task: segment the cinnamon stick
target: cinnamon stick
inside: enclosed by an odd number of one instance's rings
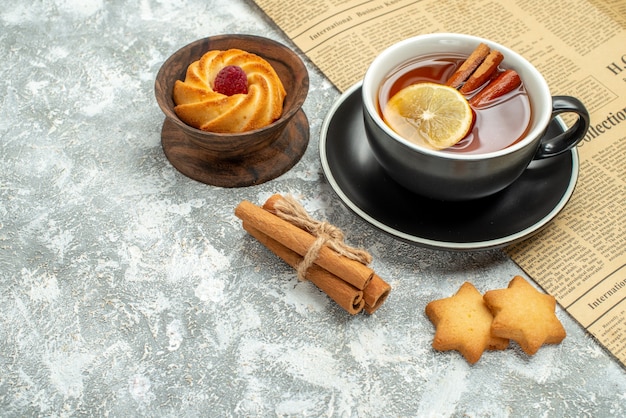
[[[366,265],[371,261],[371,255],[364,250],[348,246],[344,241],[343,236],[343,232],[334,226],[326,222],[321,222],[311,218],[302,206],[291,197],[284,197],[279,194],[274,194],[263,204],[263,208],[296,226],[317,237],[322,235],[328,238],[327,242],[330,248],[334,250],[340,254]]]
[[[364,294],[363,296],[365,303],[364,310],[369,314],[371,314],[381,306],[391,292],[391,286],[376,274],[374,274],[373,278],[364,290]]]
[[[480,43],[475,49],[448,80],[446,84],[454,88],[457,88],[463,84],[468,78],[479,66],[489,54],[490,49],[485,43]]]
[[[359,313],[365,306],[364,292],[358,289],[339,278],[335,275],[316,265],[312,265],[305,273],[305,277],[325,293],[340,306],[349,313],[353,315]],[[243,221],[243,228],[261,243],[293,268],[297,268],[303,257],[296,253],[247,223]],[[368,299],[373,303],[372,299],[374,296],[368,294]]]
[[[316,240],[314,236],[269,212],[247,201],[242,201],[235,209],[235,215],[248,224],[303,257],[307,254],[308,250]],[[364,289],[374,276],[373,270],[359,262],[338,254],[326,246],[322,246],[315,263],[360,290]]]
[[[473,107],[479,107],[487,104],[491,101],[512,91],[521,85],[521,79],[518,73],[510,68],[501,73],[486,86],[468,101]]]
[[[504,58],[502,53],[496,50],[491,50],[485,59],[471,75],[459,90],[463,94],[469,93],[477,89],[492,77],[498,69],[498,67]]]
[[[275,213],[276,209],[276,205],[279,201],[283,199],[283,196],[279,194],[275,194],[269,197],[263,205],[262,207],[267,210],[273,213]]]

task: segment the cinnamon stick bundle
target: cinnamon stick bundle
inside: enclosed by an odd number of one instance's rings
[[[345,310],[351,314],[357,314],[362,310],[365,304],[363,291],[356,288],[324,269],[316,265],[312,265],[306,272],[306,279],[310,281],[326,294]],[[302,259],[298,254],[250,225],[246,222],[243,222],[243,228],[267,248],[293,268],[297,268]]]
[[[243,227],[246,231],[288,264],[298,270],[305,264],[304,279],[309,280],[350,314],[355,314],[363,310],[371,314],[381,306],[391,291],[390,285],[377,275],[361,261],[359,251],[346,246],[350,251],[346,251],[331,240],[318,248],[312,261],[307,259],[318,242],[318,237],[308,230],[307,223],[313,221],[305,214],[290,215],[280,211],[278,206],[287,201],[280,195],[273,195],[261,208],[247,201],[241,202],[235,209],[235,215],[243,221]]]
[[[244,200],[235,208],[235,215],[245,222],[262,232],[303,257],[307,254],[308,249],[312,246],[316,238],[309,233],[274,215],[266,210]],[[348,259],[340,255],[324,245],[320,252],[315,263],[321,267],[336,275],[357,288],[362,289],[367,285],[372,278],[374,273],[371,269],[355,260]]]

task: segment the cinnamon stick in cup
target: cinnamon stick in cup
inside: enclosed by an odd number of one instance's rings
[[[482,106],[499,97],[512,91],[521,85],[521,80],[519,74],[513,70],[508,69],[501,73],[482,90],[470,99],[470,104],[476,107]]]
[[[499,65],[502,61],[504,57],[502,53],[496,50],[491,50],[490,52],[480,65],[471,75],[459,90],[462,93],[470,93],[478,88],[496,74]]]
[[[461,65],[448,80],[446,84],[451,87],[457,88],[463,84],[480,65],[490,53],[490,49],[485,43],[480,43],[465,61]]]
[[[360,312],[365,305],[364,292],[347,283],[328,271],[316,265],[312,265],[305,273],[305,277],[325,293],[340,306],[349,313],[354,315]],[[253,237],[293,268],[297,268],[303,257],[278,242],[247,223],[243,221],[243,228]],[[372,296],[368,294],[368,299],[372,302]]]
[[[255,205],[248,201],[242,201],[235,209],[235,215],[242,220],[303,257],[307,254],[308,250],[314,243],[316,238],[312,235],[262,208]],[[373,270],[361,263],[341,255],[324,245],[319,252],[318,257],[315,261],[316,264],[334,274],[362,291],[370,281],[374,274]]]

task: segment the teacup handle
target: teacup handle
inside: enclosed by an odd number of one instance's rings
[[[586,108],[580,100],[570,96],[552,96],[552,120],[558,115],[564,113],[574,113],[578,115],[578,120],[570,127],[565,131],[555,136],[549,137],[546,134],[541,140],[539,148],[536,153],[534,159],[541,159],[555,156],[569,150],[575,146],[583,139],[586,134],[590,124],[590,117]]]

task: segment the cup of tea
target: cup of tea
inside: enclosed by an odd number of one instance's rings
[[[552,96],[544,77],[530,62],[514,51],[493,41],[470,35],[450,33],[435,33],[413,37],[394,44],[379,54],[368,67],[362,83],[362,94],[365,131],[374,156],[383,168],[397,183],[418,194],[438,200],[460,201],[480,198],[497,193],[513,183],[527,168],[532,161],[556,156],[573,148],[584,138],[590,123],[589,113],[580,100],[570,96]],[[426,82],[448,95],[453,79],[479,45],[501,55],[496,64],[497,69],[479,85],[471,87],[467,78],[454,88],[467,100],[462,105],[466,124],[458,129],[467,129],[466,134],[452,145],[434,141],[428,134],[418,135],[412,131],[423,129],[425,119],[443,114],[444,110],[421,110],[420,118],[394,113],[398,108],[411,108],[413,97],[421,97],[424,84],[416,89],[407,87]],[[514,89],[485,100],[478,99],[491,83],[491,90],[497,90],[498,75],[504,76],[504,72],[516,74],[520,82]],[[563,112],[577,115],[576,121],[556,134],[546,135],[548,124]],[[474,69],[475,78],[479,78],[479,69]],[[486,67],[491,55],[483,59]]]

